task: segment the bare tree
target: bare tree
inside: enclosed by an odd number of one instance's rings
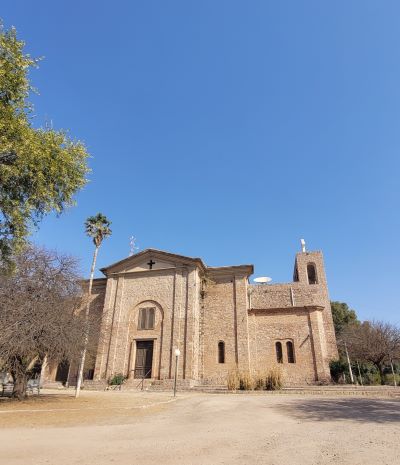
[[[384,384],[384,371],[385,365],[390,364],[392,360],[400,358],[400,328],[387,322],[377,321],[366,321],[359,325],[350,325],[343,333],[341,338],[343,342],[346,342],[350,355],[352,358],[361,362],[369,362],[376,366],[380,374],[381,384]]]
[[[26,396],[26,385],[34,364],[43,362],[45,356],[54,361],[77,359],[83,347],[85,332],[83,312],[78,311],[82,307],[81,288],[78,278],[76,259],[30,245],[19,255],[15,258],[16,268],[12,275],[0,276],[0,367],[10,373],[14,380],[13,396],[20,399]]]

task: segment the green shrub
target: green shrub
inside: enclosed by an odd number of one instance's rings
[[[122,373],[117,373],[119,374],[116,374],[112,377],[109,380],[109,385],[122,385],[126,378]]]
[[[385,384],[388,385],[394,385],[394,380],[393,378],[395,377],[396,382],[397,386],[400,386],[400,375],[395,373],[394,377],[392,373],[390,373],[385,375]]]
[[[380,378],[380,374],[377,372],[371,371],[369,371],[363,375],[363,381],[364,385],[380,385],[381,383]]]
[[[345,374],[347,379],[348,373],[348,366],[346,361],[342,359],[338,359],[340,360],[331,360],[330,363],[330,370],[331,376],[334,382],[338,383],[343,378],[343,374]]]

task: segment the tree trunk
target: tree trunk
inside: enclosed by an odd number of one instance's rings
[[[14,376],[14,386],[12,394],[12,397],[21,400],[25,399],[27,396],[27,391],[26,393],[27,386],[27,382],[28,380],[26,376],[22,375],[18,376]]]
[[[27,396],[26,390],[27,386],[28,376],[26,372],[26,367],[20,358],[16,357],[14,360],[14,369],[10,370],[10,372],[14,382],[14,385],[12,394],[12,398],[17,398],[15,399],[21,400],[25,399]]]
[[[83,348],[79,365],[78,375],[75,395],[76,399],[79,395],[80,390],[83,379],[83,373],[85,362],[88,342],[89,340],[89,321],[90,303],[90,299],[92,290],[94,275],[95,265],[99,248],[100,247],[96,246],[93,257],[89,282],[87,302],[85,314],[85,331],[84,348]]]
[[[379,371],[380,377],[380,379],[381,385],[385,385],[384,368],[383,364],[376,364],[377,367]]]

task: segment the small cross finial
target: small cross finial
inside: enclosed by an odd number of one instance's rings
[[[147,264],[147,266],[148,264],[150,271],[155,263],[151,258],[150,260]]]
[[[300,239],[300,241],[303,254],[304,253],[306,252],[306,244],[304,239]]]

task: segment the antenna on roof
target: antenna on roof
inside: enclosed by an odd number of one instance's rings
[[[257,277],[256,279],[255,277],[253,281],[259,284],[267,284],[272,281],[272,278],[268,277]]]
[[[136,250],[140,249],[139,248],[136,244],[136,238],[133,236],[131,236],[129,240],[130,250],[129,256],[131,256],[135,254]]]
[[[304,239],[300,239],[301,247],[303,253],[307,252],[306,251],[306,244]]]

